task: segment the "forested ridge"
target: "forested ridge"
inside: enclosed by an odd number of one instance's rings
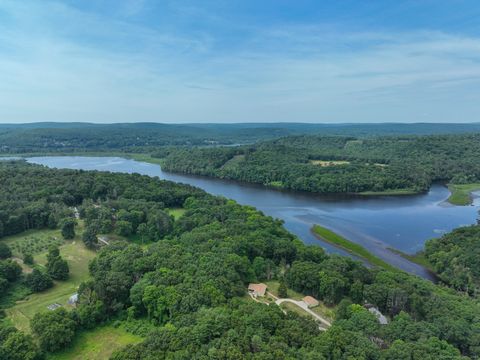
[[[385,137],[365,138],[334,136],[293,136],[242,147],[190,148],[176,148],[170,150],[164,161],[163,168],[169,171],[210,176],[255,183],[287,189],[307,191],[320,193],[405,192],[419,192],[426,191],[434,181],[465,183],[480,181],[480,133],[468,135],[448,135]]]
[[[480,308],[476,300],[408,274],[368,268],[349,258],[326,254],[320,247],[305,245],[284,229],[281,222],[266,216],[253,208],[219,197],[215,197],[195,188],[138,175],[50,169],[18,162],[0,162],[2,224],[9,234],[29,228],[65,226],[65,220],[74,219],[73,208],[77,206],[88,236],[83,237],[86,245],[96,248],[95,234],[106,230],[144,237],[141,242],[119,241],[102,248],[89,266],[91,279],[80,286],[78,307],[70,312],[60,309],[37,314],[31,322],[32,334],[28,335],[9,327],[7,322],[0,328],[0,359],[39,359],[46,353],[68,347],[79,332],[94,328],[111,319],[127,324],[144,324],[130,328],[146,337],[143,342],[115,352],[113,359],[416,359],[445,359],[478,358],[480,354],[480,339],[478,331]],[[245,295],[248,282],[282,280],[290,288],[307,295],[311,295],[329,305],[337,305],[336,322],[323,333],[313,321],[290,312],[284,314],[278,306],[255,303]],[[24,279],[11,260],[1,260],[3,295],[8,294],[10,286]],[[391,319],[389,325],[380,325],[376,318],[362,306],[366,302],[376,306]],[[185,208],[184,214],[176,219],[168,215],[167,207]]]
[[[137,123],[100,124],[84,123],[45,123],[15,124],[0,124],[0,154],[37,153],[107,152],[151,152],[158,148],[168,146],[209,146],[221,144],[249,144],[264,140],[274,139],[290,135],[313,134],[367,137],[385,135],[407,135],[468,133],[480,131],[480,123],[462,124],[430,124],[426,123],[408,124],[395,123],[373,124],[320,124],[298,123],[247,123],[225,124],[183,124]]]

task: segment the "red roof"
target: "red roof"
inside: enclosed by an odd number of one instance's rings
[[[318,300],[317,300],[311,296],[305,296],[302,300],[308,305],[310,305],[315,306],[319,304]]]
[[[265,294],[267,287],[268,286],[262,283],[256,284],[250,283],[248,289],[250,291],[256,292],[258,295],[262,296]]]

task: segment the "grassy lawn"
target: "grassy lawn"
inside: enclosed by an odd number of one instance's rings
[[[338,166],[345,165],[349,165],[350,163],[350,161],[335,161],[331,160],[327,161],[321,160],[310,160],[310,164],[319,166],[323,167]]]
[[[318,306],[311,308],[312,311],[325,318],[331,322],[333,322],[335,318],[335,307],[330,307],[326,305],[322,302],[320,301]]]
[[[403,195],[411,195],[418,194],[419,192],[413,189],[391,189],[393,190],[377,191],[379,192],[371,191],[367,191],[358,193],[359,195],[370,196],[382,196]]]
[[[186,211],[186,209],[182,208],[174,208],[172,209],[168,209],[168,212],[169,214],[174,216],[175,220],[176,220],[182,216]]]
[[[381,259],[375,256],[362,246],[350,241],[328,229],[325,228],[319,225],[314,225],[312,228],[313,233],[323,240],[347,251],[352,254],[362,258],[366,260],[373,265],[381,267],[393,271],[397,270],[392,266]]]
[[[450,197],[448,198],[448,202],[455,205],[469,205],[472,203],[472,199],[471,194],[473,191],[480,190],[480,183],[474,183],[472,184],[449,184],[448,186],[451,193]]]
[[[9,246],[14,256],[22,259],[24,251],[29,252],[33,255],[47,251],[50,245],[54,245],[61,246],[64,242],[59,230],[53,230],[45,229],[43,230],[31,230],[3,238],[0,240]]]
[[[55,282],[54,287],[43,292],[29,295],[24,299],[16,303],[13,307],[6,310],[7,315],[12,324],[21,330],[29,332],[29,323],[31,318],[38,312],[47,311],[47,306],[54,303],[59,303],[68,307],[67,302],[70,296],[75,293],[80,283],[88,279],[89,275],[88,268],[89,261],[95,257],[95,252],[87,249],[83,244],[78,235],[76,239],[65,243],[60,249],[62,257],[67,260],[70,268],[70,276],[68,280]],[[34,257],[37,264],[44,265],[46,262],[46,253],[42,253]]]
[[[288,312],[294,312],[301,316],[311,318],[313,318],[313,316],[298,306],[292,303],[288,302],[283,302],[285,303],[280,304],[280,307]]]
[[[281,189],[282,188],[284,187],[283,183],[280,181],[273,181],[267,184],[266,185],[270,187],[277,188]]]
[[[267,291],[278,297],[278,295],[279,281],[273,280],[264,283],[268,286]],[[293,290],[289,288],[287,290],[287,297],[296,300],[303,300],[301,299],[305,296],[304,295]]]
[[[142,338],[127,332],[120,327],[116,328],[110,325],[106,325],[90,331],[85,331],[78,334],[73,343],[67,350],[47,356],[47,360],[98,360],[108,359],[114,351],[127,345],[141,342]]]
[[[335,312],[334,308],[330,308],[325,305],[320,301],[320,305],[310,309],[313,310],[312,311],[326,319],[332,322],[335,318]],[[296,313],[301,316],[310,318],[314,318],[313,316],[298,306],[292,303],[286,302],[280,304],[280,307],[286,311],[291,311]]]

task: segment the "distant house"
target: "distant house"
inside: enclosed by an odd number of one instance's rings
[[[379,310],[379,309],[374,306],[370,304],[367,304],[363,306],[368,309],[369,312],[375,315],[381,325],[386,325],[388,324],[388,320]]]
[[[301,300],[306,303],[309,308],[311,308],[315,307],[319,305],[319,301],[314,298],[311,296],[306,296]]]
[[[266,284],[261,283],[257,284],[251,283],[250,285],[249,283],[248,289],[249,293],[255,297],[264,297],[266,292],[267,286]]]

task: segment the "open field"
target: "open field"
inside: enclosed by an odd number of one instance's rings
[[[472,202],[472,198],[471,194],[473,191],[480,190],[480,183],[473,183],[471,184],[449,184],[448,186],[451,192],[451,194],[448,200],[451,204],[458,205],[470,205]]]
[[[411,195],[418,194],[419,192],[415,190],[411,189],[391,189],[393,190],[377,191],[379,192],[371,191],[367,191],[358,193],[359,195],[370,196],[380,196],[407,195]]]
[[[105,325],[90,331],[83,331],[76,336],[72,345],[66,350],[48,356],[46,360],[99,360],[108,359],[114,351],[127,345],[141,342],[142,338],[127,332],[123,329],[121,327],[117,328],[110,325]]]
[[[42,229],[44,230],[31,230],[14,235],[2,238],[1,241],[7,244],[11,249],[14,256],[19,258],[23,258],[23,254],[26,252],[30,253],[34,255],[44,252],[46,252],[51,245],[61,246],[64,242],[59,230]]]
[[[360,257],[366,260],[373,265],[381,267],[390,270],[396,271],[396,269],[386,262],[370,253],[367,249],[360,245],[350,241],[328,229],[325,228],[319,225],[314,225],[312,228],[312,232],[320,238],[325,241],[341,248],[347,251],[352,254]]]
[[[182,208],[171,208],[173,209],[168,209],[168,213],[174,217],[175,219],[176,220],[182,216],[185,213],[186,209]]]
[[[336,161],[330,160],[326,161],[322,160],[310,160],[310,164],[319,166],[324,167],[336,166],[347,165],[351,163],[348,161]]]
[[[67,260],[70,268],[70,278],[66,281],[56,281],[54,287],[43,292],[31,294],[24,299],[17,302],[15,306],[6,310],[7,315],[14,326],[23,331],[29,331],[29,322],[36,312],[47,311],[47,306],[56,303],[66,305],[70,296],[75,293],[80,283],[88,279],[89,275],[88,268],[89,261],[94,258],[95,252],[87,249],[77,235],[76,241],[69,241],[59,248],[63,258]],[[42,265],[46,264],[46,253],[42,253],[34,257],[37,264]]]

